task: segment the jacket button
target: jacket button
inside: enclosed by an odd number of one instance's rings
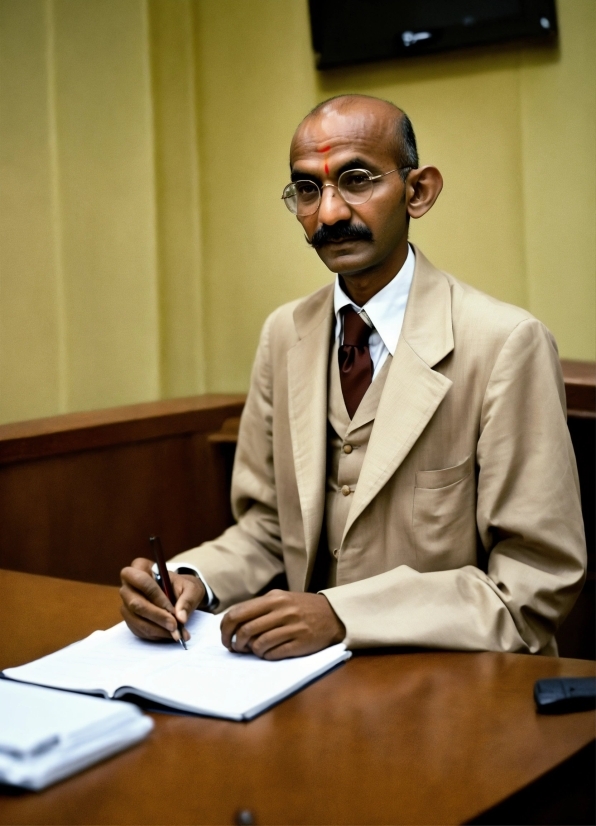
[[[353,449],[352,445],[348,444],[344,444],[343,447],[343,451],[345,454],[349,454],[351,453]]]
[[[345,496],[347,496],[349,495],[351,491],[349,486],[348,485],[344,485],[341,489],[341,493]]]

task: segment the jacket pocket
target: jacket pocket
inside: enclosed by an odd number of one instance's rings
[[[443,469],[416,472],[413,509],[413,526],[420,571],[443,570],[460,567],[467,564],[476,564],[476,479],[474,471],[474,458],[470,454],[462,464]]]

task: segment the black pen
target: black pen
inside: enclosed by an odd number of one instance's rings
[[[160,586],[173,606],[176,604],[176,598],[170,578],[160,540],[158,536],[151,536],[149,540],[158,568],[160,580]],[[180,636],[179,642],[186,651],[187,649],[183,636],[184,626],[176,618],[177,624],[177,629]]]

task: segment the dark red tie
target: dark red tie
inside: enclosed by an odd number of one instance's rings
[[[369,347],[369,337],[372,330],[352,307],[348,306],[342,309],[343,319],[343,344],[339,346],[338,353],[341,387],[348,415],[352,418],[372,381],[373,367]]]

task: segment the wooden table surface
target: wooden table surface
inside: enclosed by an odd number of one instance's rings
[[[594,711],[554,717],[536,715],[532,695],[534,680],[547,676],[594,676],[596,665],[589,661],[484,653],[420,652],[401,653],[373,652],[360,655],[249,723],[236,723],[206,718],[155,714],[156,728],[144,743],[37,794],[4,789],[0,794],[0,824],[85,824],[234,823],[240,810],[250,810],[256,824],[369,823],[445,824],[465,822],[513,794],[595,739]],[[0,628],[0,669],[28,661],[118,621],[118,589],[0,570]]]

